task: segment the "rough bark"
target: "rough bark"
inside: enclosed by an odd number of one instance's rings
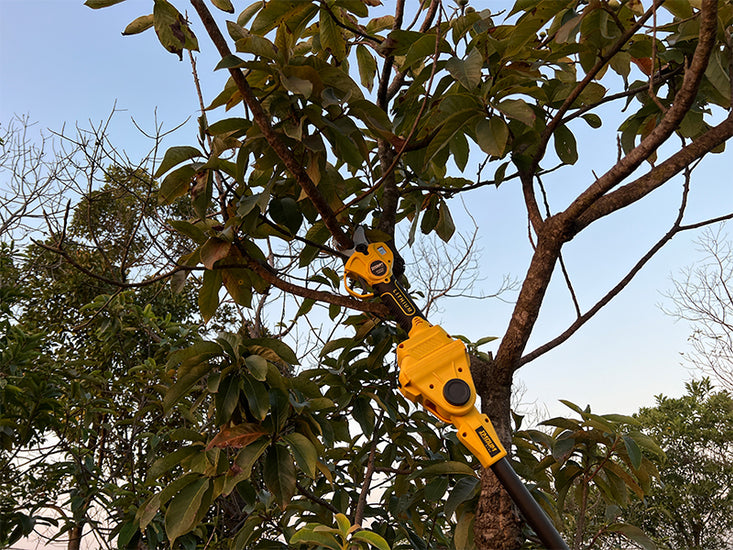
[[[69,538],[67,546],[67,550],[80,550],[81,542],[82,538],[83,524],[75,524],[69,531]]]
[[[483,469],[481,477],[481,491],[474,521],[474,532],[475,542],[478,548],[494,549],[517,548],[522,545],[522,520],[516,507],[491,470]],[[499,383],[496,377],[495,365],[483,361],[472,355],[471,360],[471,371],[477,381],[477,392],[482,396],[482,411],[490,417],[503,446],[507,449],[511,449],[512,428],[510,423],[511,375],[508,383]]]

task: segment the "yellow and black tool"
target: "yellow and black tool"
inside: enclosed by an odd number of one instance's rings
[[[399,344],[396,352],[399,369],[400,392],[409,400],[423,406],[442,421],[453,424],[457,429],[458,438],[479,460],[484,468],[491,468],[546,548],[568,550],[566,545],[552,523],[515,473],[507,459],[507,452],[503,447],[488,416],[481,413],[475,406],[476,392],[470,370],[470,361],[464,343],[451,337],[439,325],[431,325],[406,291],[399,283],[394,273],[395,254],[385,242],[367,243],[363,229],[359,228],[354,236],[355,246],[345,265],[344,281],[347,292],[358,298],[365,299],[377,296],[388,308],[398,323],[408,334],[408,339]],[[363,287],[369,287],[373,291],[359,292],[348,282],[358,280]]]

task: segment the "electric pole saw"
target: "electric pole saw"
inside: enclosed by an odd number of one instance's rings
[[[362,226],[354,234],[354,246],[345,265],[344,282],[347,292],[360,299],[368,299],[376,296],[384,303],[400,326],[408,333],[408,339],[399,344],[396,351],[399,374],[400,391],[411,402],[421,405],[441,420],[456,426],[458,439],[480,462],[485,469],[490,467],[541,541],[549,549],[569,550],[547,516],[518,477],[507,459],[507,455],[488,416],[479,412],[475,405],[476,391],[470,371],[470,362],[464,343],[448,335],[440,326],[430,324],[404,288],[398,283],[395,271],[395,255],[389,245],[383,242],[368,243]],[[349,284],[355,280],[372,291],[360,292]]]

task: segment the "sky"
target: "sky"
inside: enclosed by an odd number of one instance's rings
[[[146,154],[148,147],[131,120],[150,132],[157,122],[167,129],[189,121],[166,141],[167,146],[194,143],[198,105],[189,63],[163,50],[152,31],[125,38],[120,33],[135,17],[151,12],[152,0],[130,0],[103,10],[90,10],[79,0],[0,0],[0,124],[6,125],[13,115],[27,115],[37,130],[98,124],[116,110],[110,129],[113,143],[121,144],[131,156]],[[543,404],[551,415],[570,413],[557,400],[566,399],[583,406],[590,404],[595,413],[632,413],[642,406],[653,406],[655,394],[681,395],[692,374],[683,364],[679,353],[686,352],[690,327],[665,314],[660,307],[679,270],[701,258],[694,242],[695,234],[682,234],[657,255],[623,293],[566,343],[521,369],[518,376],[525,387],[522,402]],[[594,225],[569,244],[564,255],[582,306],[586,309],[618,281],[646,250],[668,229],[677,212],[681,186],[681,179],[656,192],[639,204]],[[532,252],[527,237],[526,216],[518,186],[508,184],[471,196],[469,210],[479,226],[480,270],[485,292],[492,292],[505,274],[522,279]],[[581,160],[575,166],[546,181],[556,212],[574,192],[592,182],[593,173],[604,173],[617,156],[613,135],[605,145],[581,123],[576,126]],[[453,300],[444,302],[435,319],[451,333],[475,339],[504,333],[513,307],[498,300]],[[733,155],[730,150],[708,158],[696,172],[687,221],[716,217],[733,209],[733,192],[729,186]],[[561,333],[574,318],[568,291],[556,273],[528,350]],[[201,26],[195,26],[202,52],[196,56],[205,98],[209,101],[220,91],[227,75],[212,71],[218,60]],[[450,203],[458,223],[467,223],[468,216],[457,198]],[[619,121],[603,119],[608,128]]]

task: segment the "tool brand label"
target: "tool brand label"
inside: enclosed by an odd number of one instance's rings
[[[493,440],[487,431],[483,426],[480,426],[475,430],[478,435],[482,441],[484,445],[488,451],[490,456],[493,457],[497,455],[501,452],[497,444]]]
[[[384,296],[390,296],[406,316],[416,315],[416,308],[407,296],[398,288],[394,288],[391,292],[387,292],[381,295]]]
[[[380,260],[375,260],[370,265],[370,271],[374,276],[381,277],[387,274],[388,270],[387,266],[384,262]]]

